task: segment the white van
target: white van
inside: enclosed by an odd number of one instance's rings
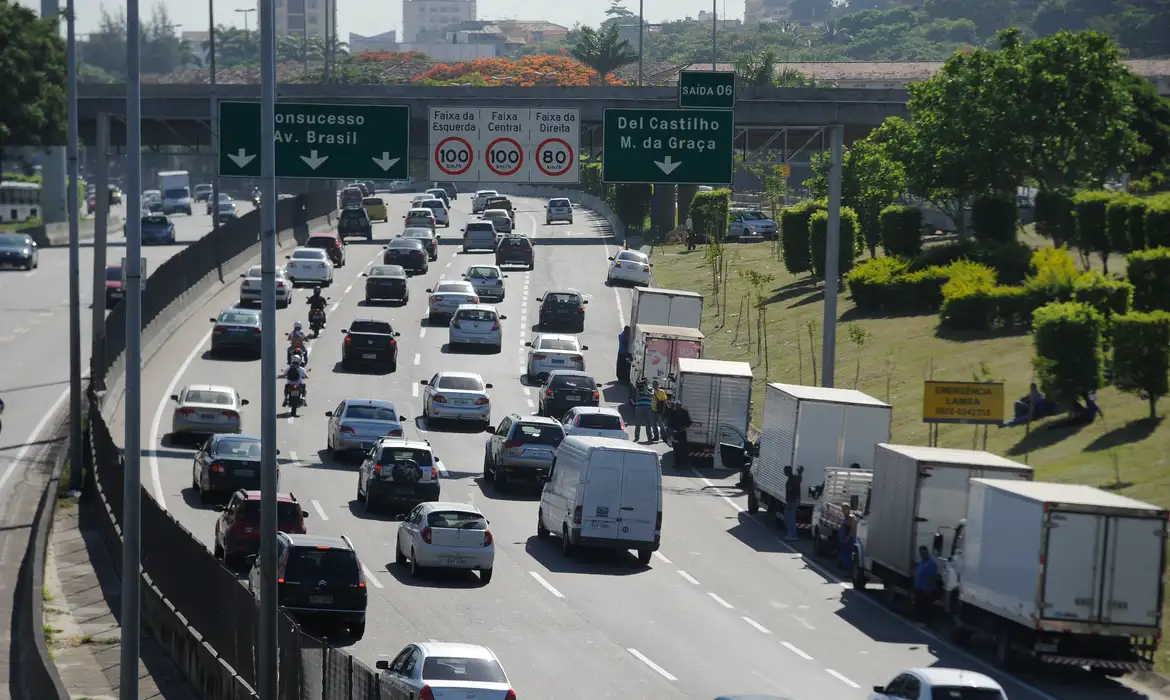
[[[555,533],[562,538],[562,548],[566,556],[572,556],[579,547],[637,550],[639,564],[648,565],[653,552],[659,549],[662,515],[661,472],[658,454],[649,447],[611,438],[587,436],[569,436],[560,443],[542,493],[538,515],[537,536],[545,540]]]

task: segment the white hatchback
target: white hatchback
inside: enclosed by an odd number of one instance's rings
[[[607,284],[613,285],[618,282],[623,282],[638,285],[649,285],[652,279],[651,270],[652,264],[646,254],[632,250],[622,250],[615,256],[609,258],[611,264],[607,278]]]
[[[1007,696],[1001,685],[993,679],[983,674],[966,670],[940,667],[906,669],[885,686],[875,686],[869,700],[950,700],[954,698],[978,698],[978,700],[1007,700]]]
[[[499,313],[494,306],[485,304],[466,304],[459,307],[452,316],[449,326],[449,350],[462,345],[473,345],[483,347],[492,347],[498,352],[502,351],[502,330],[501,321],[507,318]]]
[[[440,199],[436,198],[425,200],[414,206],[431,210],[434,216],[436,224],[445,227],[450,227],[450,219],[448,210],[444,202]]]
[[[427,568],[446,568],[478,571],[481,583],[486,584],[491,581],[494,563],[494,540],[484,514],[474,505],[454,502],[425,502],[417,506],[408,514],[397,518],[402,521],[398,529],[395,556],[395,564],[402,565],[409,563],[412,577],[417,577]]]
[[[618,410],[607,407],[587,407],[579,406],[571,409],[564,416],[563,425],[567,435],[604,437],[622,440],[629,440],[627,427]]]
[[[334,266],[326,250],[315,248],[298,248],[286,257],[289,261],[285,268],[285,274],[292,285],[311,283],[330,287],[334,278]]]
[[[473,265],[461,276],[471,284],[481,300],[490,300],[496,303],[504,301],[505,296],[505,285],[503,281],[507,277],[497,265]]]

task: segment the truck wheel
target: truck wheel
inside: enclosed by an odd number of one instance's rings
[[[853,589],[857,591],[865,591],[867,582],[865,573],[862,568],[861,563],[855,551],[852,558],[852,578]]]
[[[825,556],[826,551],[826,547],[819,533],[819,528],[815,527],[812,530],[812,543],[814,556]]]
[[[996,642],[996,661],[1000,668],[1006,671],[1013,671],[1017,666],[1017,658],[1014,649],[1012,648],[1010,634],[1005,630],[1001,630]]]
[[[961,612],[961,603],[957,600],[952,603],[952,611],[950,623],[950,638],[958,647],[965,647],[969,645],[973,633],[963,624]]]
[[[753,515],[759,512],[759,503],[757,495],[753,489],[749,489],[747,507],[748,512]]]

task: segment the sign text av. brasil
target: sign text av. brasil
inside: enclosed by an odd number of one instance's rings
[[[346,105],[278,102],[275,115],[276,176],[280,178],[402,180],[409,178],[409,108],[405,106]],[[259,177],[261,173],[261,127],[259,102],[219,102],[219,176]]]
[[[720,72],[716,71],[682,71],[679,75],[679,107],[686,109],[735,109],[735,73],[731,71]]]
[[[732,179],[734,130],[732,111],[694,111],[667,109],[630,109],[608,108],[604,113],[603,181],[609,183],[716,184],[730,184]]]

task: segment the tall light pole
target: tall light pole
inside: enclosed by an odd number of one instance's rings
[[[248,8],[244,9],[236,9],[235,12],[244,14],[244,28],[246,33],[249,33],[249,15],[257,11],[256,8]]]
[[[66,152],[68,177],[67,201],[74,204],[66,207],[70,245],[68,262],[70,275],[69,286],[70,314],[69,319],[70,341],[70,488],[80,490],[83,463],[81,422],[82,388],[80,307],[79,234],[78,179],[78,121],[77,62],[74,0],[67,0],[66,10],[67,38],[67,93],[68,107],[67,148]],[[95,192],[95,198],[105,194],[109,194]]]
[[[216,30],[214,10],[214,0],[208,0],[208,11],[209,33],[208,43],[209,57],[210,115],[209,122],[211,126],[211,149],[216,158],[216,162],[211,174],[212,194],[212,223],[213,231],[219,229],[219,185],[218,162],[218,101],[216,89],[217,81],[216,52]]]
[[[637,84],[639,88],[643,85],[644,46],[643,35],[645,22],[644,21],[644,0],[639,0],[639,12],[638,16],[639,20],[638,33],[638,61]]]
[[[712,52],[711,57],[712,67],[712,71],[717,71],[717,65],[717,4],[718,0],[712,0]]]
[[[67,220],[68,203],[66,199],[66,152],[58,145],[49,145],[42,150],[41,175],[40,213],[43,223],[57,223]],[[41,17],[51,20],[59,32],[60,0],[41,0]],[[75,200],[72,206],[77,209],[78,204]]]

